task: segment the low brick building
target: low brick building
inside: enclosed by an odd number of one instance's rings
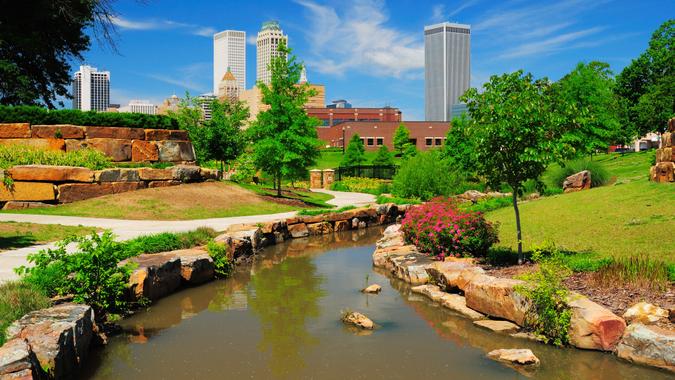
[[[324,107],[320,108],[314,107],[307,107],[306,111],[309,116],[319,118],[322,122],[322,126],[329,127],[336,125],[343,122],[354,121],[367,121],[390,122],[400,122],[402,118],[401,111],[397,108],[388,107],[376,108],[338,108]]]
[[[330,127],[317,127],[318,136],[320,140],[324,141],[326,146],[337,147],[343,147],[343,139],[348,142],[351,138],[353,134],[358,133],[364,143],[366,150],[377,150],[380,146],[385,145],[391,150],[393,149],[393,137],[396,130],[400,124],[404,124],[410,131],[410,142],[416,146],[418,150],[426,150],[432,148],[438,148],[443,145],[450,126],[450,122],[405,121],[406,122],[394,121],[373,122],[369,121],[352,121],[348,122],[343,122]]]

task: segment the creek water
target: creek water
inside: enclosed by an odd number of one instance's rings
[[[526,379],[673,379],[667,373],[622,362],[610,354],[572,349],[558,349],[538,343],[496,334],[474,327],[470,321],[434,304],[423,296],[411,293],[408,285],[372,267],[371,257],[375,241],[382,235],[380,227],[325,236],[294,240],[265,249],[253,264],[239,267],[232,277],[181,291],[158,301],[148,308],[122,321],[124,333],[111,338],[108,345],[93,352],[81,374],[82,378],[111,379],[410,379]],[[541,359],[541,366],[533,370],[515,369],[487,358],[485,353],[498,348],[530,348]],[[373,332],[357,332],[343,325],[339,320],[341,311],[349,309],[359,311],[370,317],[379,327]],[[365,295],[360,292],[367,282],[380,284],[383,289],[379,295]]]

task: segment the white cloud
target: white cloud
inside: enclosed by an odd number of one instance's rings
[[[134,30],[164,30],[177,29],[189,34],[206,37],[211,37],[218,31],[211,27],[207,27],[193,24],[183,23],[170,20],[160,19],[136,20],[131,20],[118,16],[114,16],[112,19],[112,23],[121,29]]]
[[[246,40],[247,44],[251,45],[256,46],[257,42],[257,34],[248,34]]]
[[[574,47],[567,44],[583,37],[597,33],[605,29],[601,27],[595,27],[588,29],[567,33],[539,41],[522,44],[501,54],[499,58],[511,58],[532,55],[541,55],[564,49],[565,47],[570,48]]]
[[[480,0],[466,0],[455,6],[451,6],[451,10],[448,12],[445,4],[437,4],[433,6],[432,11],[432,21],[437,23],[446,21],[450,21],[452,17],[457,15],[466,9],[478,3]]]
[[[438,4],[433,6],[432,11],[432,21],[436,23],[445,21],[446,15],[445,5],[443,4]]]
[[[352,0],[344,3],[344,8],[339,9],[326,5],[322,5],[310,0],[294,0],[306,10],[308,25],[305,35],[310,44],[311,56],[306,61],[309,67],[320,72],[341,75],[350,70],[356,70],[383,77],[400,77],[409,72],[422,70],[424,66],[424,48],[421,33],[407,33],[396,29],[387,25],[388,18],[383,1],[373,0]]]

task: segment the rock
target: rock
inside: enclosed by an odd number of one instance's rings
[[[31,125],[32,138],[46,138],[69,139],[85,139],[85,127],[63,124],[65,125]]]
[[[515,333],[521,328],[512,322],[500,320],[478,320],[473,322],[474,325],[488,329],[494,332],[510,334]]]
[[[349,230],[350,225],[348,221],[337,221],[335,222],[334,231],[337,232]]]
[[[490,352],[486,355],[491,359],[512,364],[523,365],[533,365],[535,366],[540,364],[539,360],[533,353],[530,349],[498,349]]]
[[[310,235],[321,235],[331,233],[335,232],[334,231],[332,225],[328,222],[322,222],[318,223],[315,223],[306,225]]]
[[[145,129],[145,140],[189,140],[187,131],[183,130],[178,130],[156,129]]]
[[[617,345],[617,355],[621,358],[636,363],[662,368],[670,371],[675,372],[675,331],[662,329],[656,326],[647,326],[640,323],[633,323],[625,330],[622,341]]]
[[[0,123],[0,139],[17,138],[22,138],[26,139],[31,137],[31,131],[29,123]]]
[[[448,261],[436,262],[430,265],[426,270],[430,277],[434,279],[436,283],[440,284],[444,289],[449,290],[458,288],[463,290],[467,281],[468,281],[469,273],[480,274],[484,273],[483,269],[475,265],[472,260],[457,260],[455,261]],[[460,278],[460,274],[465,271],[467,271],[464,276]]]
[[[567,177],[564,181],[562,186],[565,193],[586,190],[591,188],[591,171],[585,170]]]
[[[177,165],[171,168],[174,181],[177,180],[184,182],[195,182],[201,180],[200,170],[200,166],[188,165]]]
[[[52,207],[56,205],[41,202],[19,201],[9,201],[1,208],[4,210],[15,210],[35,208]]]
[[[163,162],[170,162],[193,161],[195,160],[195,153],[192,144],[188,141],[171,141],[168,140],[164,141],[157,141],[156,143],[158,147],[159,156],[159,160]]]
[[[663,147],[665,148],[657,149],[656,152],[656,161],[657,163],[662,162],[669,162],[674,161],[673,148],[671,147]]]
[[[640,302],[627,309],[623,316],[627,323],[641,323],[646,325],[656,323],[661,319],[670,316],[668,311],[652,304],[644,302]]]
[[[200,175],[202,180],[219,180],[220,178],[220,170],[216,169],[200,168]]]
[[[484,199],[488,197],[487,194],[481,192],[476,190],[468,190],[463,193],[458,195],[457,194],[457,198],[464,200],[473,202],[474,203],[480,200]]]
[[[367,226],[366,222],[362,221],[361,220],[358,224],[358,228],[360,229],[364,229],[368,227]]]
[[[178,258],[181,264],[181,276],[183,281],[191,285],[200,284],[211,280],[214,278],[215,268],[213,260],[207,251],[200,249],[187,249],[169,252]]]
[[[675,323],[675,308],[671,307],[669,310],[669,320],[671,323]],[[671,120],[672,122],[672,119]]]
[[[572,315],[569,334],[571,344],[578,348],[610,351],[614,349],[616,345],[619,341],[626,327],[625,321],[614,314],[609,310],[591,301],[587,298],[577,293],[572,293],[568,298],[567,304],[572,308]]]
[[[112,127],[88,126],[85,129],[87,139],[101,138],[104,139],[113,139],[136,140],[141,140],[145,139],[145,131],[141,128]]]
[[[95,138],[90,138],[83,140],[66,140],[66,152],[74,151],[86,148],[96,149],[112,159],[111,160],[116,162],[131,161],[131,151],[132,141],[127,139]]]
[[[411,292],[422,294],[424,295],[433,301],[440,303],[441,300],[446,293],[442,291],[438,286],[429,284],[415,286],[411,287]]]
[[[181,185],[183,183],[180,181],[171,180],[169,181],[152,181],[148,182],[147,187],[150,188],[165,187]]]
[[[373,254],[373,266],[383,268],[393,272],[394,268],[394,258],[399,257],[416,254],[418,254],[417,248],[413,245],[406,245],[402,246],[396,246],[384,248],[377,248]]]
[[[118,265],[125,265],[128,261],[137,264],[130,277],[128,286],[130,298],[135,301],[145,298],[151,300],[155,300],[170,294],[180,286],[182,277],[181,259],[169,252],[167,253],[143,254],[123,261]]]
[[[8,169],[6,173],[16,181],[36,181],[59,182],[93,182],[94,178],[94,172],[88,168],[82,167],[63,166],[41,165],[19,165]]]
[[[76,371],[86,359],[95,330],[94,314],[90,306],[78,304],[64,303],[52,307],[31,312],[12,324],[7,330],[7,335],[10,339],[19,338],[25,340],[39,361],[40,367],[48,372],[50,378],[69,378],[74,376]]]
[[[376,284],[373,284],[368,286],[361,291],[364,293],[372,293],[376,294],[380,292],[381,292],[382,289],[380,285]]]
[[[132,140],[132,149],[131,153],[132,161],[137,162],[153,162],[159,160],[159,153],[157,145],[153,141],[136,140]]]
[[[342,321],[347,324],[355,326],[359,328],[364,329],[370,330],[374,329],[374,322],[364,315],[358,312],[346,312],[342,317]]]
[[[508,320],[522,326],[530,304],[520,295],[515,290],[515,286],[523,283],[523,281],[503,278],[497,278],[490,276],[479,274],[474,274],[470,281],[464,284],[464,290],[467,306],[472,309],[491,316]],[[460,275],[464,274],[467,271],[463,271]]]
[[[164,181],[173,180],[174,178],[172,169],[165,169],[143,168],[139,168],[138,171],[139,177],[141,180],[152,181]]]
[[[429,277],[425,269],[434,262],[432,259],[425,255],[419,254],[410,254],[403,256],[389,256],[387,259],[391,264],[393,274],[398,278],[412,285],[421,285],[429,282]]]
[[[67,203],[111,194],[115,194],[129,191],[133,191],[145,188],[145,184],[142,182],[107,182],[103,183],[93,183],[89,184],[81,183],[70,183],[58,185],[58,199],[60,203]]]
[[[292,238],[297,238],[305,237],[309,236],[309,231],[306,224],[304,223],[296,223],[298,224],[293,224],[288,226],[288,230]]]
[[[354,229],[358,229],[359,227],[359,219],[357,218],[352,218],[351,221],[351,228]]]
[[[39,379],[46,378],[46,374],[42,370],[37,358],[24,339],[17,338],[6,342],[0,349],[0,379],[6,380],[13,379]]]
[[[236,240],[244,240],[250,243],[253,250],[255,252],[263,248],[262,243],[263,233],[261,228],[256,225],[247,225],[235,225],[228,227],[224,233],[225,234]]]
[[[139,174],[137,169],[118,168],[114,169],[108,169],[100,170],[96,172],[95,177],[96,182],[136,182],[140,181]]]
[[[36,182],[20,182],[16,181],[12,185],[9,189],[4,185],[0,184],[0,201],[52,201],[56,199],[56,194],[55,187],[52,183]]]
[[[660,162],[653,166],[652,165],[651,179],[657,182],[673,182],[675,178],[675,162]]]
[[[460,314],[468,318],[474,320],[478,320],[483,319],[486,317],[482,314],[466,306],[466,299],[462,295],[456,294],[445,293],[442,298],[440,302],[442,306]]]
[[[8,138],[4,139],[0,138],[0,145],[11,146],[20,145],[42,150],[58,151],[62,151],[66,148],[65,140],[61,139],[49,139],[27,138]]]

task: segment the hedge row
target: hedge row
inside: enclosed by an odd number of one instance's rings
[[[29,123],[33,125],[68,124],[84,126],[112,126],[136,128],[163,129],[179,129],[179,124],[177,120],[171,117],[162,115],[151,115],[136,113],[126,113],[104,112],[72,110],[65,109],[61,110],[49,110],[35,106],[0,106],[0,123]]]

